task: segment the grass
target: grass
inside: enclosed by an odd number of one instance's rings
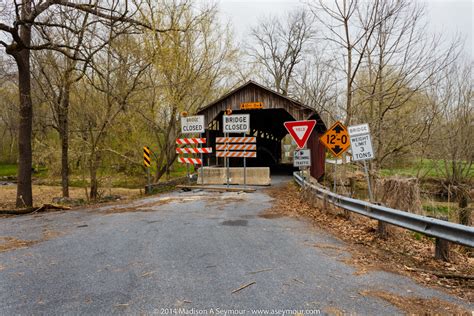
[[[380,176],[392,176],[397,175],[411,177],[419,177],[436,178],[438,179],[446,177],[444,173],[445,167],[443,160],[421,159],[416,159],[411,161],[410,161],[401,166],[397,166],[386,168],[380,170]],[[468,178],[474,178],[474,164],[469,170],[468,174]]]
[[[17,166],[16,164],[12,164],[0,163],[0,177],[12,176],[16,176],[17,174]]]
[[[98,173],[98,177],[101,187],[126,188],[130,189],[143,188],[147,180],[146,174],[145,172],[135,175],[128,175],[123,173],[119,173],[109,170],[100,170]],[[45,185],[60,186],[61,182],[60,176],[57,175],[53,176],[48,172],[47,168],[35,166],[35,171],[33,175],[41,184]],[[78,174],[77,172],[73,172],[70,176],[69,186],[81,188],[88,187],[90,184],[88,177],[84,180],[82,175]],[[16,164],[0,163],[0,177],[9,176],[16,177],[18,168]],[[170,179],[186,176],[186,165],[179,163],[175,163],[170,174]],[[153,167],[150,171],[152,176],[152,178],[156,171]],[[163,175],[160,181],[166,181],[166,175]],[[194,168],[190,167],[190,172],[192,172]]]
[[[433,214],[440,214],[438,213],[448,214],[449,212],[450,211],[448,206],[444,205],[423,205],[423,209],[427,212]]]

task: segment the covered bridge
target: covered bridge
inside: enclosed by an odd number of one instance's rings
[[[311,151],[312,160],[311,175],[318,179],[324,175],[325,155],[325,148],[319,141],[319,136],[326,132],[326,127],[319,114],[309,107],[301,103],[261,85],[253,81],[249,81],[243,85],[235,89],[198,111],[198,115],[204,115],[207,126],[206,131],[207,144],[215,149],[215,141],[216,137],[224,136],[222,129],[222,118],[227,109],[231,109],[233,114],[250,114],[250,136],[257,136],[257,158],[247,159],[247,165],[257,167],[273,167],[279,165],[282,160],[282,140],[288,133],[283,123],[289,121],[315,119],[317,123],[308,141],[307,146]],[[219,165],[219,161],[214,154],[207,157],[207,165]],[[242,158],[230,158],[230,166],[242,166]],[[244,103],[258,103],[259,106],[254,109],[245,109]],[[231,134],[228,136],[242,136],[242,134]]]

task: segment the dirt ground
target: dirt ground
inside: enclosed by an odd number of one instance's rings
[[[62,196],[62,191],[60,186],[33,185],[33,201],[35,206],[40,206],[46,203],[52,203],[53,198]],[[9,186],[0,186],[0,209],[11,209],[15,208],[16,196],[16,185],[11,185]],[[140,196],[143,192],[143,190],[137,189],[113,188],[101,190],[102,196],[113,195],[117,195],[121,197],[121,199],[129,199]],[[87,196],[85,188],[70,187],[70,197],[74,199],[83,199],[87,204]]]
[[[288,216],[310,218],[315,226],[328,231],[346,242],[350,246],[344,249],[340,249],[351,253],[351,258],[344,260],[349,264],[357,268],[356,274],[364,274],[371,270],[383,270],[409,276],[421,284],[441,289],[469,301],[474,301],[474,250],[466,247],[451,245],[451,254],[450,263],[434,259],[434,243],[432,239],[423,236],[406,230],[395,228],[391,228],[391,236],[385,240],[378,237],[377,232],[377,221],[353,214],[346,218],[343,210],[330,207],[324,208],[320,203],[305,196],[300,188],[291,182],[287,187],[273,188],[267,191],[276,200],[275,207],[268,210],[268,216],[282,212]],[[313,247],[324,248],[324,245],[315,245]],[[440,310],[433,310],[436,315]]]

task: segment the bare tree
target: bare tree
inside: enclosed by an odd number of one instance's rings
[[[72,24],[71,29],[76,29],[80,32],[76,34],[60,29],[55,36],[63,38],[63,42],[74,48],[68,50],[68,54],[73,58],[69,58],[52,50],[44,50],[38,51],[33,54],[33,75],[35,83],[39,89],[40,97],[45,100],[50,106],[52,117],[52,127],[58,132],[61,144],[61,179],[62,193],[63,197],[69,197],[69,118],[70,98],[71,90],[74,84],[80,80],[84,75],[88,65],[91,62],[93,55],[102,49],[106,42],[100,41],[98,47],[88,47],[84,42],[89,42],[97,41],[92,34],[94,33],[94,29],[93,25],[100,21],[96,19],[91,21],[90,14],[67,10],[60,12],[50,19],[59,19],[64,24]]]
[[[403,0],[383,1],[377,8],[376,15],[381,17],[370,38],[366,47],[365,62],[355,83],[358,90],[354,116],[358,119],[370,123],[374,136],[376,153],[374,163],[376,168],[389,158],[408,151],[413,151],[414,146],[420,143],[429,136],[436,113],[436,108],[427,93],[429,88],[438,77],[437,75],[452,64],[458,55],[458,42],[456,41],[443,45],[444,41],[438,36],[429,37],[423,22],[424,8],[413,2]]]
[[[338,87],[338,78],[332,69],[335,67],[331,64],[335,62],[324,55],[324,49],[320,49],[314,48],[315,53],[304,65],[304,66],[298,73],[295,79],[295,84],[296,98],[301,102],[315,109],[316,112],[320,113],[321,117],[326,119],[328,122],[336,120],[345,113],[339,113],[337,105],[339,92]]]
[[[250,30],[253,42],[249,43],[250,47],[248,50],[253,62],[262,66],[270,75],[269,80],[264,74],[263,78],[269,86],[274,87],[276,91],[284,95],[288,95],[290,86],[294,78],[297,66],[302,62],[311,42],[315,35],[312,16],[306,10],[300,10],[289,13],[285,18],[271,17]]]
[[[133,102],[144,90],[144,77],[150,63],[142,59],[140,46],[137,38],[130,36],[123,36],[117,39],[114,33],[114,28],[112,25],[109,29],[109,44],[99,53],[95,55],[91,64],[92,70],[87,72],[78,89],[76,97],[81,101],[82,107],[76,110],[75,116],[80,121],[79,125],[81,132],[82,153],[86,158],[90,179],[90,188],[89,197],[93,200],[98,199],[99,187],[98,171],[105,153],[109,147],[106,143],[110,129],[120,115],[124,115],[128,112],[133,110]]]
[[[216,96],[220,90],[228,88],[221,84],[226,82],[226,77],[230,76],[235,68],[233,62],[237,57],[237,51],[234,47],[228,28],[221,27],[216,16],[218,11],[214,8],[205,8],[201,11],[194,11],[192,1],[188,1],[185,5],[172,2],[161,8],[162,12],[156,12],[151,9],[142,18],[152,24],[156,24],[162,20],[163,14],[172,18],[176,28],[186,27],[187,32],[168,32],[164,34],[149,33],[145,40],[147,47],[146,53],[153,66],[149,74],[149,97],[141,111],[144,120],[154,135],[160,150],[157,154],[156,161],[157,168],[154,181],[156,181],[169,171],[176,158],[175,141],[180,134],[179,123],[179,116],[181,112],[195,113],[197,109]]]
[[[0,40],[0,45],[5,48],[5,52],[14,58],[18,69],[18,81],[20,101],[19,118],[19,135],[18,139],[19,153],[19,160],[17,194],[17,206],[31,206],[33,202],[31,182],[32,162],[32,147],[31,143],[33,110],[31,92],[31,70],[30,59],[31,51],[48,49],[57,51],[73,59],[70,53],[74,48],[49,35],[49,29],[61,29],[73,32],[79,32],[75,29],[70,29],[70,25],[53,22],[45,12],[61,7],[88,13],[102,20],[105,26],[109,21],[153,29],[164,32],[168,29],[158,29],[141,21],[133,19],[134,14],[139,9],[140,3],[135,0],[133,8],[128,6],[128,1],[110,0],[111,1],[99,0],[69,1],[65,0],[24,0],[20,2],[14,1],[9,3],[2,13],[0,24],[0,31],[9,36],[11,41]]]
[[[383,1],[377,0],[364,2],[357,0],[336,0],[333,5],[323,0],[319,0],[319,4],[310,4],[313,13],[322,26],[326,31],[325,36],[322,38],[334,47],[334,52],[340,56],[338,68],[344,75],[345,87],[345,100],[344,111],[346,115],[345,123],[350,124],[354,115],[353,102],[353,96],[356,89],[355,81],[363,63],[371,39],[376,29],[384,20],[397,13],[400,8],[397,5],[391,6],[389,10],[383,11],[379,9]]]
[[[439,114],[436,120],[436,129],[441,132],[434,134],[431,143],[432,149],[425,153],[429,158],[433,158],[435,162],[441,161],[441,164],[435,163],[438,170],[444,177],[447,184],[454,185],[458,185],[466,181],[472,180],[472,168],[474,161],[474,142],[473,138],[474,132],[474,109],[472,105],[473,92],[472,73],[472,62],[460,61],[445,70],[443,77],[437,84],[432,86],[432,96],[439,109]]]

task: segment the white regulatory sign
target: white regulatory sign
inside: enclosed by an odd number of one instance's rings
[[[303,149],[301,150],[296,150],[294,151],[293,164],[294,167],[307,167],[311,166],[311,160],[310,149]]]
[[[350,137],[352,152],[352,161],[360,161],[373,159],[374,157],[370,134],[361,134],[363,135],[353,136]]]
[[[351,137],[360,135],[364,134],[368,134],[370,133],[369,126],[368,124],[362,124],[358,125],[350,126],[348,128],[348,132],[350,136]]]
[[[203,133],[205,132],[204,115],[200,115],[198,116],[181,117],[181,131],[183,134],[198,133]]]
[[[224,115],[223,118],[223,132],[226,133],[249,133],[250,131],[250,115],[248,114],[236,114],[234,115]]]
[[[374,158],[374,154],[370,135],[369,124],[361,124],[348,127],[348,132],[350,136],[350,139],[352,151],[352,161],[360,161],[369,160]]]

